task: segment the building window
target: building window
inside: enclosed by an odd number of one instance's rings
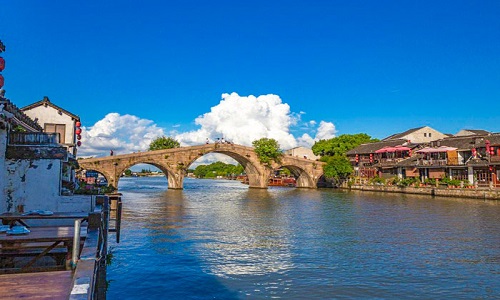
[[[428,136],[431,137],[431,133],[429,133]]]
[[[44,132],[49,133],[59,133],[59,143],[64,144],[65,142],[65,131],[66,125],[64,124],[44,124]]]
[[[424,133],[424,137],[427,137],[427,133]]]

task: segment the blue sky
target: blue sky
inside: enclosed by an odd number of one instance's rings
[[[321,121],[333,123],[337,134],[364,132],[379,138],[414,127],[427,125],[446,133],[455,133],[463,128],[483,129],[500,132],[500,1],[181,1],[23,1],[5,0],[1,3],[0,38],[6,45],[5,94],[20,108],[48,96],[55,103],[80,116],[88,130],[108,114],[131,115],[150,121],[167,134],[200,130],[195,120],[219,104],[223,93],[236,93],[241,96],[274,94],[290,107],[290,117],[300,115],[300,120],[289,126],[290,134],[298,137],[307,132],[313,139]]]

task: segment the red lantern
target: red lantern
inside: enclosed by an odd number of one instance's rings
[[[0,73],[0,88],[2,88],[4,84],[4,78]]]
[[[77,140],[81,140],[81,135],[77,135]]]
[[[76,127],[81,127],[81,122],[79,121],[78,120],[75,124]]]
[[[471,149],[472,153],[472,156],[475,157],[476,157],[476,149],[474,148]]]
[[[358,163],[359,161],[359,157],[357,153],[355,156],[355,162]]]
[[[370,163],[373,163],[373,153],[370,153]]]
[[[82,130],[79,128],[78,127],[75,131],[76,134],[79,135],[81,134]]]
[[[77,144],[78,147],[80,147],[82,143],[80,142],[82,141],[78,141]]]
[[[0,72],[4,70],[5,66],[5,61],[1,56],[0,58]]]

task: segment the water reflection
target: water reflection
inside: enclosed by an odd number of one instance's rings
[[[152,178],[119,181],[124,197],[123,242],[115,246],[115,263],[109,268],[109,276],[113,281],[108,295],[110,299],[139,298],[145,295],[150,299],[245,299],[273,298],[294,299],[357,298],[419,298],[423,295],[429,298],[488,298],[500,293],[498,282],[500,278],[500,234],[500,207],[498,203],[407,195],[351,192],[332,190],[312,190],[271,188],[267,190],[251,189],[237,182],[223,181],[186,180],[185,190],[166,190],[166,181]]]

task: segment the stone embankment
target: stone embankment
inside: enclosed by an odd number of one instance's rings
[[[500,200],[500,189],[481,189],[477,188],[473,189],[463,188],[448,188],[426,187],[404,187],[396,186],[374,185],[353,185],[349,187],[346,185],[341,188],[348,189],[366,191],[378,192],[399,193],[414,194],[449,197],[460,198],[471,198],[489,200]]]

